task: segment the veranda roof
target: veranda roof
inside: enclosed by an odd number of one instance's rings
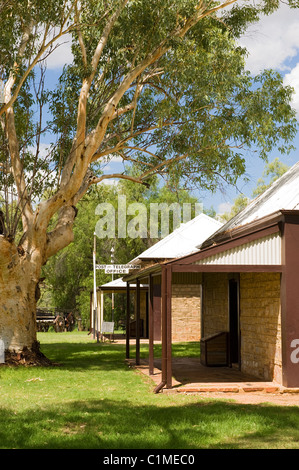
[[[120,289],[118,290],[125,289],[126,289],[126,282],[124,282],[122,278],[119,278],[104,284],[100,286],[100,289],[105,290],[115,290]],[[146,284],[140,284],[141,289],[142,288],[145,288],[149,286]],[[133,288],[137,286],[131,283],[131,288]]]
[[[180,227],[133,259],[130,263],[138,264],[138,260],[163,259],[161,260],[172,259],[186,255],[198,251],[197,245],[205,240],[223,225],[222,223],[202,213],[198,216],[186,223],[181,224]]]

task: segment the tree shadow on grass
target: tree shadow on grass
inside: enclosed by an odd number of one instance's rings
[[[65,403],[61,413],[61,406],[51,406],[44,409],[36,408],[34,412],[30,410],[15,414],[4,409],[0,410],[0,448],[51,449],[155,449],[248,448],[266,448],[297,447],[299,436],[299,417],[298,408],[277,407],[268,405],[259,406],[253,405],[242,406],[226,402],[199,401],[183,405],[171,404],[137,404],[129,400],[117,401],[105,399],[101,400],[76,401]]]
[[[67,370],[82,370],[98,368],[105,370],[116,370],[124,368],[125,353],[125,349],[123,345],[117,345],[92,342],[87,344],[85,343],[77,343],[58,343],[42,344],[41,349],[43,353],[47,357],[54,363]]]
[[[70,398],[66,400],[57,398],[55,405],[45,400],[41,406],[31,404],[29,409],[22,411],[0,408],[0,448],[9,448],[38,449],[42,448],[57,449],[157,449],[234,448],[268,448],[298,447],[299,439],[299,414],[298,407],[287,407],[268,405],[243,405],[222,401],[210,401],[197,397],[177,397],[149,394],[148,390],[139,391],[134,385],[130,396],[130,388],[124,388],[124,393],[107,399],[107,395],[101,399],[101,392],[99,388],[99,399],[88,398],[81,400]],[[53,361],[61,363],[60,367],[67,372],[93,370],[103,373],[110,371],[122,371],[127,367],[124,363],[125,349],[123,345],[92,343],[72,343],[42,344],[42,351]]]
[[[98,367],[105,368],[109,370],[123,368],[123,364],[125,359],[125,344],[103,343],[92,342],[88,343],[62,343],[58,342],[56,343],[42,344],[41,347],[43,354],[55,363],[59,363],[63,368],[91,368]],[[200,352],[198,342],[193,343],[179,344],[173,344],[173,357],[199,357]],[[140,358],[148,358],[148,345],[141,345],[140,354]],[[155,346],[154,358],[160,358],[162,353],[161,346],[159,344]],[[130,357],[135,358],[135,346],[131,344],[130,351]]]
[[[195,341],[193,342],[173,343],[172,346],[172,356],[175,357],[194,357],[199,358],[200,356],[200,343],[199,341]]]

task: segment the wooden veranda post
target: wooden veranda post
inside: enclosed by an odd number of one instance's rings
[[[167,310],[167,319],[166,317],[167,325],[167,373],[166,384],[167,388],[172,388],[172,313],[171,309],[172,291],[172,271],[171,266],[167,266],[167,276],[166,280],[167,290],[166,288],[167,294],[166,304]]]
[[[97,296],[96,275],[96,234],[94,231],[94,238],[93,259],[93,280],[94,284],[93,301],[93,338],[97,337],[97,342],[98,340],[98,316],[97,312],[98,308],[97,301]]]
[[[136,365],[140,365],[140,281],[138,278],[136,281]]]
[[[172,388],[172,348],[171,341],[171,300],[172,278],[172,270],[170,266],[162,266],[161,273],[161,292],[162,314],[162,383],[168,388]]]
[[[128,281],[126,284],[126,358],[129,359],[130,357],[130,284]]]
[[[154,373],[154,331],[153,298],[153,279],[152,275],[149,275],[149,291],[148,295],[149,303],[149,375],[153,375]]]
[[[299,295],[298,297],[299,283],[298,273],[299,257],[298,243],[299,237],[299,216],[292,217],[285,210],[285,221],[282,240],[282,244],[283,248],[282,253],[284,269],[282,273],[281,282],[281,317],[282,339],[282,379],[284,387],[299,387],[299,318],[298,314],[299,310]]]
[[[166,386],[168,388],[172,388],[172,359],[171,336],[171,297],[172,275],[171,266],[166,267],[162,267],[161,285],[162,307],[162,381]]]

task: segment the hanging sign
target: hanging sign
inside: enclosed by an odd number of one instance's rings
[[[102,322],[102,327],[101,332],[104,333],[108,333],[113,334],[114,332],[114,322]]]
[[[129,269],[127,268],[121,267],[121,264],[119,268],[117,265],[107,265],[107,266],[105,269],[105,274],[127,274],[129,273]]]
[[[128,274],[130,269],[140,269],[141,266],[132,265],[124,264],[114,264],[106,265],[96,264],[96,269],[104,270],[106,274]]]

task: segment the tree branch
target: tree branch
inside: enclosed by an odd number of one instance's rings
[[[58,217],[58,221],[53,231],[47,233],[47,240],[43,263],[44,264],[50,257],[54,255],[62,249],[67,246],[72,242],[74,238],[73,229],[73,223],[77,213],[77,210],[72,206],[66,206],[61,209]]]
[[[77,126],[75,152],[75,156],[76,162],[80,158],[86,135],[86,117],[87,99],[90,88],[96,73],[98,64],[104,49],[107,43],[109,35],[114,25],[123,9],[129,0],[122,0],[120,5],[107,22],[92,58],[91,63],[91,73],[87,78],[83,80],[79,98],[77,118]],[[86,52],[83,43],[83,39],[79,37],[80,46],[83,47],[83,51],[85,55],[86,64],[87,66]]]
[[[182,26],[177,25],[169,35],[136,66],[124,77],[117,89],[109,100],[104,108],[102,115],[95,128],[89,135],[85,137],[87,92],[96,73],[96,69],[114,23],[125,6],[128,0],[123,0],[118,8],[107,23],[97,47],[92,60],[92,71],[89,77],[83,83],[80,96],[78,109],[77,132],[76,138],[74,143],[76,158],[72,152],[63,171],[62,182],[60,188],[56,194],[46,202],[40,204],[39,209],[42,220],[50,219],[54,213],[68,201],[72,199],[80,189],[80,188],[90,164],[98,150],[103,140],[109,124],[114,117],[117,111],[117,107],[121,99],[132,84],[149,66],[157,62],[172,46],[172,40],[176,38],[183,38],[190,29],[201,19],[237,1],[238,0],[230,0],[212,9],[207,10],[202,1],[199,2],[192,16],[186,20]]]
[[[19,202],[20,208],[22,214],[23,228],[25,231],[28,229],[29,221],[32,217],[33,213],[25,182],[23,166],[20,159],[19,150],[19,145],[15,125],[14,115],[13,108],[11,107],[6,110],[6,120],[7,126],[6,126],[8,142],[11,160],[13,177],[17,188]]]
[[[16,100],[23,85],[30,73],[41,58],[46,50],[58,39],[72,30],[75,26],[75,24],[70,25],[67,29],[63,30],[63,28],[67,20],[70,15],[74,5],[72,5],[68,14],[64,20],[61,26],[59,33],[56,35],[47,43],[46,42],[49,26],[50,25],[46,25],[44,36],[41,46],[38,52],[33,60],[28,66],[26,70],[20,79],[15,89],[13,94],[11,96],[11,91],[16,81],[17,71],[18,67],[18,63],[16,62],[8,80],[5,86],[5,103],[0,109],[0,116],[6,112],[8,108],[12,106]],[[33,21],[25,28],[22,42],[21,43],[18,58],[23,57],[27,45],[28,45],[30,34],[34,26]]]
[[[158,172],[161,168],[166,167],[173,163],[186,159],[189,155],[190,154],[186,153],[185,154],[175,157],[171,159],[162,161],[161,163],[153,167],[152,169],[148,170],[141,175],[140,178],[142,180],[148,177],[154,172]]]
[[[87,62],[87,55],[85,46],[83,38],[82,33],[80,26],[78,26],[77,31],[79,43],[81,50],[83,63],[85,68],[87,68],[88,63]],[[78,3],[76,0],[75,5],[75,16],[77,24],[79,25],[79,21],[80,13],[78,9]]]
[[[206,10],[203,1],[200,1],[195,9],[195,13],[189,18],[185,22],[183,26],[177,26],[152,52],[127,74],[112,97],[108,102],[98,123],[93,133],[90,134],[90,140],[88,148],[86,150],[86,157],[91,161],[93,155],[96,151],[104,137],[108,125],[115,115],[117,107],[121,99],[134,81],[139,77],[146,68],[158,61],[167,51],[171,49],[171,41],[176,38],[183,38],[192,27],[201,19],[237,1],[238,0],[228,0],[228,1],[209,10]]]

